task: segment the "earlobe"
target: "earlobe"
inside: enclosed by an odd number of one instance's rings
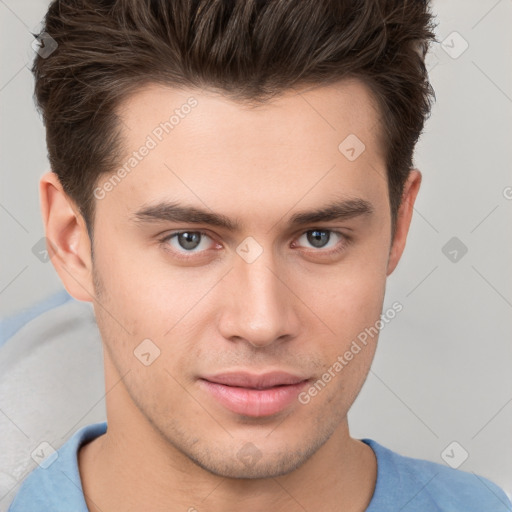
[[[421,184],[422,176],[419,170],[415,169],[411,169],[403,190],[402,198],[397,217],[395,235],[392,243],[388,260],[387,277],[394,271],[400,259],[404,249],[412,217],[414,204]]]
[[[57,175],[50,170],[41,177],[39,187],[42,217],[47,241],[47,247],[50,258],[66,290],[76,299],[82,301],[92,302],[94,298],[94,290],[92,282],[92,269],[90,241],[84,220],[75,204],[64,191]]]

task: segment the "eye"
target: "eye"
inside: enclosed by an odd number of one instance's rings
[[[211,243],[209,244],[204,241],[207,239],[211,239],[204,231],[181,231],[169,234],[159,241],[166,247],[166,249],[179,254],[192,254],[199,253],[206,250],[210,247]]]
[[[213,240],[206,232],[202,231],[183,230],[171,233],[159,240],[164,249],[179,258],[185,259],[194,258],[202,254],[206,254],[209,249],[218,249],[223,247],[217,243],[212,247]],[[350,242],[350,239],[338,231],[334,231],[329,229],[315,228],[302,233],[300,237],[293,242],[292,247],[304,247],[307,249],[304,244],[309,244],[312,250],[307,251],[320,255],[334,255],[344,250]]]
[[[306,243],[310,244],[313,248],[325,250],[330,253],[343,249],[344,246],[349,240],[341,233],[332,230],[315,228],[307,231],[298,238],[298,241],[305,238]],[[341,247],[336,247],[340,245],[341,240]],[[303,243],[298,244],[303,246]],[[332,236],[334,234],[334,239]]]

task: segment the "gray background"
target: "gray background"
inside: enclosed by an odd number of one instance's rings
[[[512,321],[512,269],[511,212],[512,208],[511,141],[512,109],[511,0],[435,1],[433,6],[438,18],[437,38],[445,43],[435,46],[427,62],[437,99],[416,152],[415,164],[424,174],[406,249],[397,269],[388,280],[384,310],[396,300],[403,304],[403,311],[382,331],[374,365],[349,417],[353,437],[369,437],[402,454],[445,463],[442,454],[452,441],[458,443],[447,450],[453,461],[468,456],[459,469],[488,477],[512,495]],[[0,0],[1,34],[0,100],[1,142],[0,228],[2,240],[0,284],[1,315],[4,319],[64,288],[50,263],[41,263],[31,249],[44,235],[39,206],[38,179],[48,168],[43,126],[32,101],[33,83],[28,67],[33,59],[30,30],[37,27],[45,12],[47,0]],[[455,236],[455,245],[442,249]],[[468,251],[462,256],[462,243]]]

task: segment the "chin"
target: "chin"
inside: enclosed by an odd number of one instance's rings
[[[242,479],[256,479],[273,478],[285,475],[292,472],[301,466],[321,447],[326,440],[319,438],[309,444],[305,443],[303,438],[295,448],[288,445],[284,447],[265,447],[259,448],[253,443],[249,441],[241,446],[237,442],[237,448],[233,447],[232,456],[226,457],[232,450],[228,447],[218,447],[214,450],[197,445],[193,447],[193,452],[184,452],[195,464],[212,474],[225,478]]]

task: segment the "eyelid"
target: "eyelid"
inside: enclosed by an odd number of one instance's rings
[[[297,235],[294,235],[294,239],[292,243],[294,244],[297,239],[311,231],[325,231],[339,235],[341,239],[338,243],[335,248],[328,249],[316,248],[305,248],[301,246],[306,252],[321,255],[333,255],[343,251],[352,239],[342,232],[332,228],[318,226],[314,226],[309,228],[300,230]],[[164,250],[168,251],[182,259],[194,259],[207,252],[208,250],[200,251],[202,252],[182,251],[178,251],[169,248],[167,242],[174,237],[182,233],[190,232],[191,233],[198,233],[202,236],[205,236],[215,241],[213,237],[206,230],[200,229],[179,229],[166,234],[159,239],[160,244],[164,246]]]
[[[336,244],[336,246],[342,243],[346,243],[348,241],[348,237],[343,233],[334,229],[318,227],[314,227],[309,229],[301,231],[298,236],[294,237],[294,242],[309,232],[318,231],[322,231],[329,232],[331,235],[334,234],[339,236],[341,240]],[[328,253],[336,250],[332,248],[330,249],[308,247],[310,248],[304,248],[309,251],[321,253]],[[331,241],[329,238],[329,242]]]
[[[199,229],[178,229],[170,232],[166,232],[160,239],[160,241],[164,240],[168,240],[177,235],[184,233],[198,233],[204,236],[206,236],[213,239],[213,237],[207,230]]]

